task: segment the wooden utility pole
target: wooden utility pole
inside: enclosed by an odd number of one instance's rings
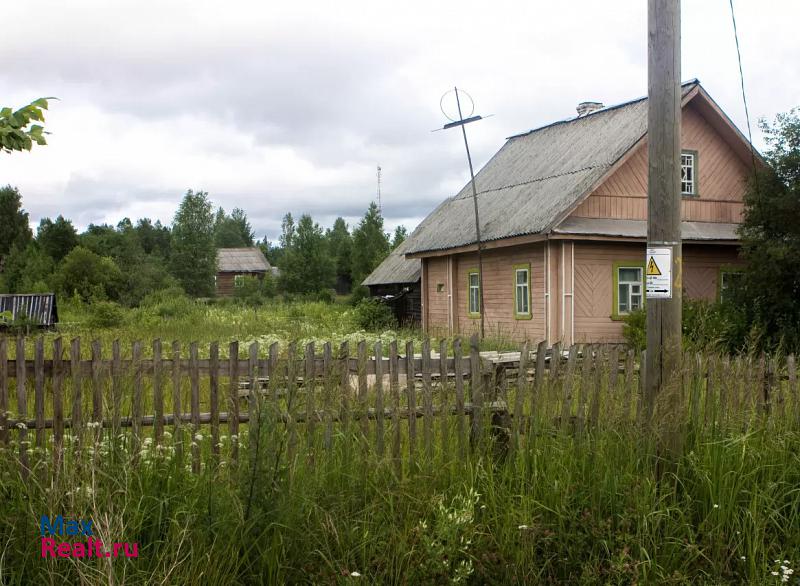
[[[648,0],[648,228],[647,233],[648,251],[646,259],[647,291],[646,307],[647,319],[647,346],[644,387],[648,421],[651,419],[659,392],[679,370],[681,354],[682,270],[681,217],[681,105],[680,58],[680,0]],[[651,278],[656,272],[670,279],[658,286],[651,285]]]

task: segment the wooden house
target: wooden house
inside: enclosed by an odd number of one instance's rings
[[[471,185],[439,205],[409,237],[405,258],[421,260],[422,326],[431,331],[463,335],[476,331],[481,312],[485,312],[486,334],[564,343],[621,341],[623,316],[644,304],[644,267],[646,240],[648,158],[647,153],[647,98],[642,98],[608,108],[596,103],[582,103],[577,116],[511,137],[476,176],[483,248],[484,307],[479,307],[479,285]],[[682,85],[682,183],[683,291],[688,298],[714,300],[723,294],[739,265],[737,227],[743,215],[743,194],[754,162],[750,144],[695,79]]]
[[[414,258],[406,258],[405,253],[408,246],[407,242],[403,242],[394,249],[389,255],[361,284],[369,288],[371,298],[378,298],[391,307],[394,314],[399,324],[406,325],[419,325],[421,321],[421,260]]]
[[[220,248],[217,252],[217,272],[215,276],[215,287],[217,296],[232,296],[236,286],[244,276],[254,276],[262,280],[267,273],[273,274],[272,268],[260,249],[256,247],[249,248]]]

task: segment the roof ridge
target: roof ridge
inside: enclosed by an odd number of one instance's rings
[[[564,124],[586,119],[599,114],[630,106],[648,99],[648,95],[645,95],[623,102],[604,107],[581,116],[575,116],[559,120],[525,131],[507,137],[507,141],[513,139],[528,135],[560,124]],[[693,78],[680,84],[682,89],[692,85],[700,85],[699,79]]]

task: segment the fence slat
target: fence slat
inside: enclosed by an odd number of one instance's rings
[[[592,393],[589,419],[591,426],[595,427],[599,425],[600,411],[600,399],[603,381],[604,377],[608,381],[608,376],[603,377],[604,372],[605,356],[602,347],[597,347],[596,351],[594,367],[594,383],[592,387]]]
[[[79,451],[82,444],[82,432],[83,428],[82,415],[82,378],[80,366],[80,358],[81,354],[80,343],[80,338],[76,337],[71,342],[70,356],[71,364],[72,396],[72,408],[70,416],[71,430],[75,449]]]
[[[297,394],[297,363],[296,342],[291,342],[288,347],[287,352],[287,409],[289,425],[287,425],[288,439],[288,460],[291,466],[294,464],[295,457],[297,449],[297,441],[296,418],[295,414],[296,410]]]
[[[140,448],[141,438],[141,424],[143,413],[143,379],[142,356],[142,341],[134,341],[132,349],[133,367],[134,378],[133,387],[132,418],[132,440],[134,461],[137,460]]]
[[[362,339],[357,346],[357,368],[358,390],[358,408],[359,422],[363,438],[366,440],[368,433],[368,420],[366,416],[367,408],[367,379],[366,366],[367,362],[366,351],[366,342]]]
[[[416,450],[416,394],[415,383],[414,360],[414,349],[413,342],[409,341],[406,344],[406,382],[407,406],[409,415],[408,420],[409,444],[409,450],[410,462],[413,466],[415,462]]]
[[[349,452],[350,440],[350,411],[349,402],[351,390],[350,381],[350,374],[348,365],[349,361],[349,342],[343,341],[340,346],[339,350],[340,386],[341,393],[340,400],[340,420],[342,424],[343,434],[345,438],[344,446],[345,460]]]
[[[173,341],[172,346],[172,401],[173,421],[173,445],[175,449],[175,457],[179,465],[183,465],[184,443],[184,436],[181,419],[178,415],[182,412],[181,398],[182,384],[181,378],[182,372],[180,364],[181,360],[181,345],[179,341]]]
[[[315,345],[313,341],[307,344],[305,348],[305,369],[304,382],[306,394],[306,415],[307,427],[306,431],[307,447],[309,457],[313,458],[313,451],[315,446],[316,422],[315,388],[316,384],[315,375]]]
[[[380,340],[375,343],[374,351],[375,355],[375,393],[376,401],[375,405],[376,413],[376,454],[379,459],[382,459],[384,454],[384,408],[383,385],[383,352]]]
[[[239,422],[240,411],[239,406],[239,341],[232,341],[229,345],[229,374],[228,413],[232,416],[229,416],[228,423],[230,442],[230,464],[235,467],[238,463],[240,439]]]
[[[450,405],[448,377],[448,370],[447,349],[448,345],[446,340],[441,340],[439,346],[439,377],[440,383],[441,443],[442,454],[444,462],[448,462],[450,457],[450,434],[449,430],[450,418]]]
[[[258,387],[259,381],[259,362],[258,358],[259,350],[259,343],[255,341],[250,344],[248,351],[248,376],[247,374],[249,392],[248,397],[248,406],[247,410],[249,423],[248,428],[248,447],[254,445],[260,432],[261,418],[261,406],[262,402],[259,398],[260,390]],[[250,464],[251,470],[255,470],[255,459]],[[254,450],[250,450],[253,458],[255,458]]]
[[[392,427],[393,431],[392,448],[392,457],[395,468],[395,472],[399,477],[402,473],[401,446],[401,433],[399,416],[400,406],[399,379],[399,364],[397,342],[393,340],[390,345],[389,354],[390,384],[392,403]]]
[[[16,392],[18,421],[24,422],[27,421],[26,373],[25,354],[25,341],[24,337],[20,336],[16,338],[16,352],[15,356],[16,364]],[[23,479],[26,479],[30,470],[28,454],[27,428],[25,423],[18,423],[19,455]]]
[[[794,353],[787,358],[787,371],[789,382],[789,392],[792,398],[794,419],[795,426],[800,420],[800,397],[798,393],[798,383],[796,367],[796,358]]]
[[[104,393],[103,382],[103,373],[102,350],[100,340],[93,340],[91,344],[91,367],[92,389],[92,423],[94,427],[94,442],[99,442],[102,437],[103,421],[103,397]]]
[[[162,343],[160,339],[155,339],[152,344],[153,354],[153,381],[152,381],[155,424],[154,429],[154,438],[156,446],[162,446],[163,438],[164,420],[163,422],[164,407],[162,373]]]
[[[190,389],[190,403],[192,427],[191,450],[191,467],[194,474],[200,473],[200,446],[197,438],[200,430],[200,407],[199,384],[198,351],[198,346],[197,342],[191,342],[189,349],[189,367]]]
[[[482,376],[481,359],[479,352],[478,337],[474,334],[470,340],[470,358],[472,413],[471,438],[471,445],[477,446],[481,443],[482,435],[483,385],[484,377]]]
[[[560,427],[567,428],[572,416],[572,407],[574,400],[573,394],[574,390],[575,373],[577,362],[578,345],[574,344],[570,347],[569,351],[565,374],[563,378],[561,414],[558,419]]]
[[[5,337],[0,337],[0,439],[5,447],[9,444],[10,436],[8,425],[9,398],[8,381],[9,383],[8,369],[7,342]]]
[[[34,367],[34,407],[36,423],[36,448],[45,449],[45,431],[44,427],[45,415],[45,401],[44,390],[45,384],[44,361],[44,338],[38,337],[35,342]]]
[[[113,444],[115,447],[118,443],[120,431],[121,406],[122,398],[122,369],[121,348],[119,339],[115,339],[112,343],[111,382],[112,422]]]
[[[523,427],[522,423],[524,407],[524,399],[526,395],[527,377],[527,366],[529,355],[529,348],[528,343],[526,340],[521,349],[517,380],[517,386],[514,405],[512,427],[514,439],[511,445],[511,449],[515,451],[521,449],[522,435],[521,437]]]
[[[537,346],[533,385],[531,387],[531,410],[530,419],[531,423],[530,428],[531,437],[535,439],[536,428],[540,411],[543,406],[546,410],[546,405],[542,406],[542,389],[545,382],[547,340],[541,340]]]
[[[64,422],[63,399],[63,342],[60,336],[53,341],[53,380],[52,384],[53,396],[53,422],[54,444],[53,462],[55,471],[58,472],[61,466],[63,451]],[[1,348],[4,340],[0,340],[0,346]],[[3,356],[0,353],[0,361]]]
[[[623,410],[625,420],[629,420],[631,416],[631,409],[633,398],[635,391],[635,352],[633,349],[629,349],[625,358],[625,369],[624,373],[625,379],[624,385],[625,395],[622,399],[621,403]]]
[[[426,336],[422,343],[422,362],[421,366],[422,376],[423,406],[423,438],[425,446],[425,455],[428,462],[432,461],[433,451],[433,413],[431,379],[431,360],[430,339]]]
[[[211,416],[211,452],[213,456],[215,465],[219,465],[220,451],[219,410],[219,345],[217,341],[212,341],[209,347],[209,409]]]
[[[461,338],[456,338],[453,342],[454,365],[455,377],[454,385],[455,389],[456,415],[456,427],[458,438],[458,450],[459,460],[463,461],[466,456],[466,446],[467,444],[465,420],[465,403],[462,352],[462,343]]]
[[[323,442],[324,448],[328,453],[332,449],[333,427],[333,403],[334,375],[331,342],[326,342],[323,347],[323,377],[324,409],[325,425]]]

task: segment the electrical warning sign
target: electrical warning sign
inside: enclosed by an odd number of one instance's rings
[[[647,248],[645,277],[646,275],[646,297],[653,299],[667,299],[672,298],[672,247],[660,247],[658,248]]]

